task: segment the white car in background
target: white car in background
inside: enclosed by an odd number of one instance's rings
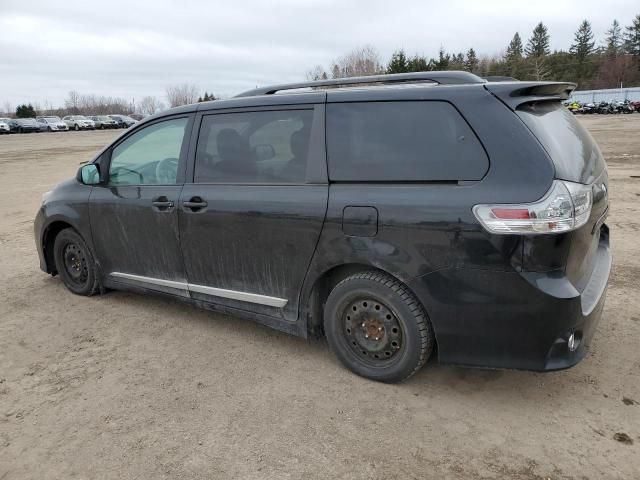
[[[61,120],[59,116],[40,116],[35,118],[41,127],[41,131],[66,131],[70,129],[65,122]]]
[[[93,121],[82,115],[70,115],[66,116],[61,119],[65,122],[69,129],[80,130],[91,130],[95,129],[95,124]]]
[[[10,133],[9,120],[8,118],[0,118],[0,134],[8,134]]]

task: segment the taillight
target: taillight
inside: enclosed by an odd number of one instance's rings
[[[526,204],[511,204],[477,205],[473,208],[473,213],[487,231],[497,234],[544,234],[571,231],[578,228],[585,224],[590,216],[592,204],[592,195],[591,186],[566,181],[554,180],[551,189],[540,201]]]

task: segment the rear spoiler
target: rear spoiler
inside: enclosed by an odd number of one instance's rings
[[[486,83],[484,87],[514,111],[522,104],[543,101],[561,101],[566,100],[577,86],[575,83],[563,82],[517,82],[506,82]]]

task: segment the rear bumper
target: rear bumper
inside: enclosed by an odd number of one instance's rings
[[[583,292],[578,292],[562,272],[539,273],[503,272],[474,269],[447,269],[416,278],[409,285],[425,305],[434,327],[440,362],[478,367],[518,369],[546,371],[568,368],[580,362],[586,355],[603,310],[611,264],[608,234],[601,238],[592,275]],[[572,332],[579,341],[574,351],[569,350],[568,340]]]

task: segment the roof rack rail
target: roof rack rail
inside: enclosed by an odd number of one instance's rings
[[[376,84],[411,83],[422,82],[430,82],[443,85],[462,84],[475,84],[486,83],[485,80],[471,73],[462,71],[435,71],[431,72],[418,72],[342,78],[322,80],[276,85],[258,88],[243,92],[234,97],[242,97],[274,94],[280,91],[316,87],[337,87],[357,85]]]

